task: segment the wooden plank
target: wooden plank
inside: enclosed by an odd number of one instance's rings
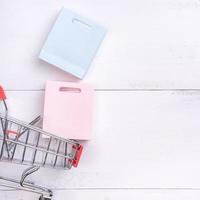
[[[112,199],[119,200],[123,199],[130,200],[135,199],[142,200],[146,199],[153,200],[189,200],[187,199],[194,200],[198,200],[200,196],[200,191],[191,191],[183,190],[179,191],[175,190],[169,190],[165,191],[161,190],[67,190],[63,191],[56,191],[53,200],[66,200],[66,198],[69,200],[77,200],[84,199],[82,200],[93,199],[100,200],[104,199],[107,200]],[[38,200],[37,196],[35,196],[31,194],[20,192],[0,192],[2,200]]]
[[[38,195],[33,194],[31,193],[19,191],[10,191],[4,192],[6,191],[0,191],[1,199],[2,200],[28,200],[26,199],[31,200],[38,200]]]
[[[199,68],[200,60],[200,29],[198,25],[200,14],[200,6],[198,1],[194,0],[166,0],[162,1],[156,0],[127,0],[111,1],[103,0],[94,2],[91,0],[63,0],[57,1],[41,0],[20,0],[16,1],[8,0],[1,0],[0,7],[0,53],[1,57],[0,62],[1,70],[0,77],[1,83],[8,89],[39,89],[44,88],[44,84],[46,80],[60,80],[71,81],[77,80],[70,76],[44,62],[38,60],[37,56],[45,40],[46,36],[53,24],[57,14],[62,6],[64,6],[94,20],[107,27],[108,33],[87,75],[84,80],[95,84],[95,87],[99,89],[119,89],[178,88],[200,88],[200,72]]]
[[[200,102],[200,92],[124,92],[96,92],[94,130],[92,140],[88,142],[84,142],[84,153],[79,167],[70,171],[60,171],[49,169],[41,169],[38,173],[30,178],[41,184],[48,185],[53,188],[157,188],[200,188],[200,174],[199,170],[200,166],[199,154],[200,150],[200,128],[199,124]],[[23,120],[29,121],[37,115],[42,112],[43,98],[43,92],[25,92],[7,92],[9,106],[11,115]],[[19,178],[22,171],[21,167],[16,165],[0,163],[0,170],[3,175]]]
[[[200,194],[199,191],[175,191],[149,190],[121,190],[100,190],[94,191],[90,190],[82,191],[78,191],[74,190],[76,191],[56,191],[55,196],[56,199],[64,200],[67,196],[70,199],[77,200],[82,198],[83,199],[95,199],[99,200],[106,199],[104,200],[115,199],[120,199],[118,200],[125,199],[130,200],[134,199],[143,200],[145,199],[160,200],[164,199],[169,200],[181,200],[192,199],[197,200]]]

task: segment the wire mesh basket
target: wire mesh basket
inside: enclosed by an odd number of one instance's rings
[[[24,171],[22,175],[20,180],[11,179],[6,177],[0,177],[0,180],[2,180],[5,182],[0,185],[12,188],[24,190],[40,194],[40,200],[50,200],[54,194],[51,190],[44,187],[38,186],[32,183],[25,181],[26,177],[38,170],[41,167],[59,168],[66,169],[70,169],[73,167],[77,167],[79,162],[83,147],[77,141],[65,139],[46,132],[39,128],[33,125],[40,121],[40,117],[38,117],[31,122],[29,124],[8,116],[8,109],[5,101],[6,97],[2,87],[0,87],[0,99],[3,103],[4,109],[4,113],[0,113],[0,161],[3,161],[13,163],[29,165],[30,167]]]

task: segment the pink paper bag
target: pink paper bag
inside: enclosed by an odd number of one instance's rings
[[[94,91],[93,87],[87,84],[83,83],[62,82],[58,82],[48,81],[46,85],[45,96],[43,127],[44,130],[64,138],[82,140],[89,140],[91,136],[92,127],[92,123],[93,103]]]

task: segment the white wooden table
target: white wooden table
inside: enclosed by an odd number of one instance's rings
[[[44,84],[46,80],[77,81],[75,78],[48,64],[39,60],[37,56],[43,44],[47,34],[52,26],[59,11],[63,6],[92,19],[107,27],[108,33],[84,81],[93,83],[96,89],[95,114],[93,137],[91,141],[85,143],[85,150],[79,168],[69,172],[43,169],[33,176],[32,180],[51,187],[55,192],[55,200],[72,200],[85,199],[108,200],[113,199],[164,200],[195,200],[200,198],[200,75],[200,30],[199,26],[200,12],[200,1],[196,0],[80,0],[16,0],[0,0],[0,82],[6,89],[10,111],[11,115],[25,121],[29,121],[43,111]],[[0,200],[37,200],[37,196],[19,191],[5,191],[1,187]],[[19,177],[24,167],[15,165],[0,163],[0,175]]]

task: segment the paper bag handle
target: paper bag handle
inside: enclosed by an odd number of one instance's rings
[[[92,28],[92,24],[91,26],[87,21],[86,23],[84,20],[76,18],[73,18],[72,21],[72,23],[79,25],[88,29],[91,29]]]
[[[81,91],[81,88],[71,87],[59,87],[59,91],[62,92],[76,93],[81,93],[82,89]]]

